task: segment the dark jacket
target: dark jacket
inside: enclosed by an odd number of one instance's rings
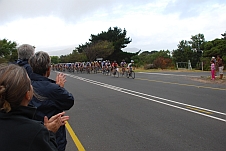
[[[53,151],[57,151],[57,146],[55,136],[56,135],[52,132],[48,131],[40,121],[32,120],[32,118],[34,114],[36,109],[31,107],[21,106],[16,109],[13,110],[8,113],[1,111],[0,112],[0,150],[3,151]]]
[[[70,93],[65,89],[61,87],[52,80],[40,75],[33,73],[32,74],[30,78],[34,91],[34,92],[38,94],[40,98],[36,98],[34,95],[30,103],[30,104],[38,108],[35,115],[35,119],[41,121],[43,121],[44,116],[46,116],[49,118],[56,114],[57,114],[63,111],[68,110],[74,105],[74,98],[72,94]],[[57,142],[59,151],[64,150],[66,146],[67,142],[66,137],[66,131],[65,126],[61,126],[57,132],[56,135]]]
[[[20,66],[24,67],[26,70],[29,77],[30,77],[33,71],[32,72],[32,68],[28,62],[28,60],[24,59],[26,60],[23,60],[19,59],[15,61],[14,64],[18,64]]]

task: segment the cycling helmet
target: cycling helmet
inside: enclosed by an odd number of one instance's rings
[[[133,59],[132,61],[131,59],[131,63],[134,63]]]

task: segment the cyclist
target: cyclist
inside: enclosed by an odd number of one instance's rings
[[[134,61],[132,59],[131,61],[128,65],[127,67],[129,75],[131,74],[132,70],[132,65],[133,67]]]
[[[84,66],[85,63],[84,62],[80,62],[79,65],[79,69],[82,74],[85,64]]]
[[[90,73],[91,69],[91,63],[88,61],[86,64],[86,69],[87,73]]]
[[[118,66],[117,62],[115,60],[112,64],[112,69],[114,76],[116,74],[116,70]]]
[[[106,71],[106,62],[104,61],[101,62],[102,73],[104,74]]]
[[[98,62],[99,61],[94,61],[94,73],[98,73],[96,72],[98,71],[100,66]]]
[[[125,71],[126,63],[124,59],[123,59],[121,63],[120,64],[120,65],[122,69],[122,75],[124,75]]]
[[[79,62],[75,62],[75,69],[78,73],[79,69]]]
[[[110,73],[111,69],[111,64],[109,60],[106,60],[106,64],[104,65],[106,65],[106,69],[107,73]]]
[[[67,69],[70,73],[71,71],[71,66],[72,64],[71,63],[67,63]]]
[[[92,60],[90,63],[90,71],[91,73],[94,69],[94,62]]]

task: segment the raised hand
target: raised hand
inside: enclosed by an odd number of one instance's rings
[[[56,77],[56,85],[57,83],[60,87],[64,87],[64,83],[66,82],[66,75],[65,75],[62,73],[58,73]]]
[[[45,126],[48,130],[53,132],[56,133],[60,126],[65,125],[66,122],[69,118],[69,116],[64,116],[65,112],[61,112],[63,113],[60,113],[56,115],[52,116],[49,120],[47,116],[44,117],[44,124]]]

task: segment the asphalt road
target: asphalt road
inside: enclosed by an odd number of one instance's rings
[[[83,147],[88,151],[135,151],[139,150],[146,151],[226,151],[226,85],[218,84],[211,84],[198,82],[190,79],[195,77],[206,76],[210,74],[209,72],[163,72],[159,73],[136,73],[136,79],[122,77],[116,78],[111,76],[107,76],[100,74],[87,74],[67,73],[67,81],[64,87],[75,96],[75,105],[67,113],[70,117],[69,124]],[[67,151],[79,150],[69,133],[67,135],[68,142]],[[55,78],[57,72],[51,72],[51,78]]]

